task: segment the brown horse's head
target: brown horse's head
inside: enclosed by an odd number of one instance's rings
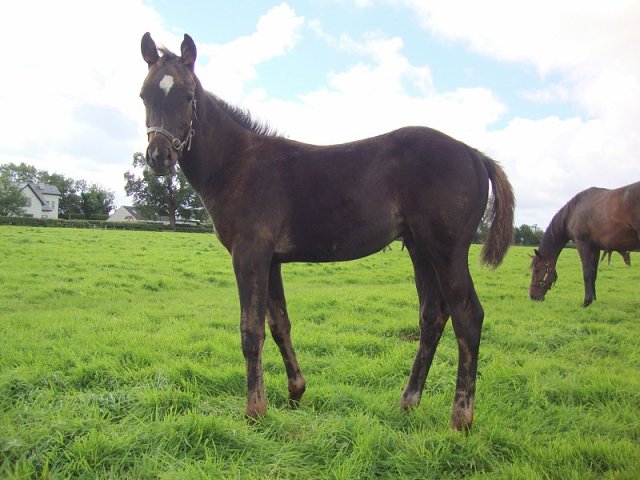
[[[161,48],[163,55],[159,55],[156,45],[149,33],[144,33],[141,44],[142,55],[149,69],[140,94],[145,106],[147,131],[149,141],[146,153],[146,163],[156,175],[165,175],[171,172],[184,151],[190,149],[192,138],[195,134],[193,123],[196,113],[196,103],[195,99],[197,82],[193,71],[197,53],[196,47],[191,37],[185,34],[181,47],[181,57]]]
[[[551,259],[545,258],[540,254],[538,250],[534,250],[531,267],[532,273],[532,277],[529,291],[531,299],[537,301],[543,301],[547,292],[554,284],[558,276],[555,267],[555,261]]]

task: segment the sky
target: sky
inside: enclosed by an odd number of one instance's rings
[[[515,223],[546,227],[555,212],[576,193],[591,186],[614,188],[640,180],[640,54],[640,3],[636,0],[519,0],[317,0],[257,1],[169,0],[51,1],[21,0],[3,6],[0,40],[4,48],[0,82],[0,163],[24,162],[39,169],[99,185],[115,192],[117,206],[132,204],[124,192],[124,173],[132,168],[132,153],[146,149],[145,116],[139,93],[147,68],[140,54],[140,37],[149,30],[157,44],[179,53],[184,32],[192,36],[199,50],[195,71],[206,89],[247,110],[291,139],[318,144],[340,143],[378,134],[411,124],[434,127],[488,154],[502,164],[513,185],[517,201]]]

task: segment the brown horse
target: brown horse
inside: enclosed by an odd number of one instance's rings
[[[558,211],[552,219],[543,236],[538,250],[534,250],[530,296],[534,300],[541,301],[557,279],[556,265],[558,257],[570,239],[575,243],[582,263],[585,292],[583,307],[589,306],[596,298],[595,285],[599,260],[600,250],[607,252],[618,251],[623,257],[625,263],[630,264],[629,251],[640,248],[640,181],[614,190],[593,187],[579,193]]]
[[[450,315],[459,347],[459,367],[451,423],[454,429],[471,428],[478,353],[483,315],[468,268],[468,250],[486,206],[490,180],[494,196],[493,223],[481,256],[484,262],[497,267],[511,242],[514,201],[511,186],[498,163],[466,145],[432,129],[417,127],[404,128],[376,137],[341,145],[319,146],[296,142],[276,135],[245,113],[204,90],[194,71],[196,47],[190,36],[184,35],[180,57],[163,48],[159,51],[148,32],[142,39],[142,55],[149,68],[141,93],[146,109],[149,142],[146,155],[147,164],[157,175],[167,175],[177,162],[210,213],[220,240],[230,253],[238,286],[241,311],[240,330],[247,375],[247,415],[251,420],[265,415],[266,403],[261,355],[265,334],[265,313],[274,339],[282,355],[287,373],[290,403],[298,404],[306,386],[292,346],[281,272],[282,262],[326,262],[356,259],[379,251],[395,239],[403,239],[412,260],[420,303],[420,344],[401,404],[406,408],[419,403],[429,367],[446,321]]]

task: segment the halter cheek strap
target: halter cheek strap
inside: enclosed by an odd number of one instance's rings
[[[557,274],[554,270],[549,261],[545,261],[545,275],[539,283],[540,287],[547,287],[549,290],[554,285],[557,278]],[[549,278],[553,279],[549,282]]]

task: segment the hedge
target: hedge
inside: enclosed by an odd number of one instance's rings
[[[158,223],[128,222],[110,222],[98,220],[47,219],[28,217],[14,217],[0,216],[0,225],[28,226],[37,227],[54,227],[77,228],[109,229],[130,230],[171,232],[172,231],[190,233],[211,233],[214,231],[212,225],[198,226],[179,224],[173,229],[169,225]]]

